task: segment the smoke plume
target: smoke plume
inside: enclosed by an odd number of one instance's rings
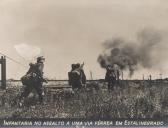
[[[100,63],[101,67],[106,68],[107,65],[111,65],[116,64],[120,67],[121,70],[129,70],[129,75],[132,76],[135,70],[139,68],[137,67],[140,66],[144,68],[151,68],[154,64],[155,57],[153,55],[154,52],[157,52],[156,49],[161,44],[162,38],[161,33],[152,29],[145,29],[137,33],[136,40],[131,42],[125,40],[121,38],[113,38],[115,39],[105,41],[104,44],[105,52],[98,57],[98,62]]]
[[[23,43],[19,44],[14,46],[14,47],[18,54],[19,55],[23,58],[28,61],[32,61],[33,60],[39,56],[41,56],[42,52],[41,48],[37,47],[38,46],[33,46]]]

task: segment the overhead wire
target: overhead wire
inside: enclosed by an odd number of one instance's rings
[[[6,55],[1,52],[0,51],[0,55],[2,55],[9,59],[10,60],[18,64],[27,69],[28,67],[16,60]]]
[[[4,56],[10,60],[20,65],[25,68],[26,68],[28,67],[18,61],[6,55],[1,52],[0,53],[0,54]]]

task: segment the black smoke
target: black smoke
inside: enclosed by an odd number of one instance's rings
[[[137,33],[136,37],[136,41],[132,41],[132,42],[125,40],[121,38],[116,38],[109,40],[105,41],[103,45],[106,52],[98,56],[98,62],[100,63],[101,67],[106,68],[107,65],[111,65],[116,64],[120,67],[121,70],[127,70],[128,68],[130,76],[132,76],[135,70],[139,68],[138,67],[139,65],[143,67],[144,68],[151,68],[154,64],[154,58],[155,58],[152,53],[155,51],[160,44],[162,40],[162,36],[161,36],[160,32],[153,29],[145,29]]]

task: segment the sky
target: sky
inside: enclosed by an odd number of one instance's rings
[[[0,0],[0,52],[1,52],[13,58],[23,64],[28,65],[29,63],[18,54],[15,48],[16,45],[24,43],[33,47],[38,47],[42,49],[42,53],[46,59],[44,70],[45,76],[49,78],[62,79],[67,79],[68,77],[67,72],[70,71],[72,63],[80,63],[85,62],[85,66],[84,68],[87,78],[90,79],[90,71],[92,71],[94,79],[104,78],[105,70],[101,68],[96,58],[103,52],[103,42],[114,37],[121,37],[125,39],[133,39],[138,32],[145,28],[154,28],[160,31],[167,37],[168,29],[168,1],[164,0],[91,0],[73,0],[69,1],[65,0]],[[145,74],[146,79],[151,74],[156,78],[158,78],[161,72],[165,78],[168,76],[168,61],[166,61],[162,64],[162,68],[154,69],[138,69],[135,73],[132,79],[135,78],[142,78],[142,74]],[[20,65],[9,60],[7,60],[7,78],[20,79],[28,69]],[[163,58],[167,56],[166,53],[161,54]],[[165,38],[165,45],[167,48],[167,43]],[[126,72],[124,78],[127,78]]]

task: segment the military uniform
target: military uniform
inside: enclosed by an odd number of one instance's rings
[[[74,70],[68,73],[69,79],[69,85],[71,85],[73,90],[76,89],[80,89],[82,87],[82,83],[81,78],[80,71],[76,70]]]
[[[116,78],[115,71],[113,69],[109,69],[107,68],[106,76],[105,77],[105,81],[108,82],[108,90],[112,90],[111,89],[113,90],[116,83]]]
[[[23,85],[25,85],[24,91],[22,93],[20,97],[20,99],[27,97],[32,90],[34,89],[37,93],[39,96],[39,101],[42,102],[43,100],[42,92],[43,92],[42,88],[43,78],[43,70],[44,66],[43,62],[39,61],[38,60],[41,60],[39,59],[41,58],[37,59],[37,61],[38,62],[34,64],[30,64],[30,67],[28,71],[25,76],[21,78]]]
[[[80,70],[81,81],[82,79],[82,84],[85,85],[86,83],[86,76],[83,69]]]
[[[82,68],[83,68],[84,64],[80,65],[81,64],[72,64],[72,69],[69,73],[68,71],[69,85],[71,85],[73,90],[75,89],[79,89],[82,88],[82,85],[86,84],[86,77],[84,72]]]

